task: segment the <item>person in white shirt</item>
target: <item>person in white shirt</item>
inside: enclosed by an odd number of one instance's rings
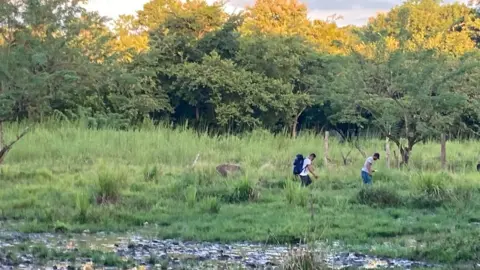
[[[361,171],[361,176],[364,184],[372,184],[372,173],[376,171],[372,170],[372,166],[373,162],[380,159],[380,154],[378,153],[376,153],[372,156],[367,158],[365,162]]]
[[[318,178],[313,169],[312,163],[315,159],[316,157],[317,156],[313,153],[309,155],[309,157],[304,159],[303,164],[302,171],[299,175],[302,183],[302,186],[307,186],[311,184],[312,183],[309,173],[313,175],[315,178],[316,179]]]

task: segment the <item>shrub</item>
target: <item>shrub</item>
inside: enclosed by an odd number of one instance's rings
[[[444,173],[440,174],[422,173],[417,175],[413,176],[413,182],[415,191],[420,194],[426,196],[434,198],[441,201],[451,198],[451,191],[447,185],[453,181],[451,177]]]
[[[376,206],[391,207],[398,206],[402,204],[402,199],[398,193],[393,189],[385,187],[380,186],[378,187],[368,186],[361,189],[357,194],[356,198],[358,203],[372,206]]]
[[[42,180],[49,180],[53,179],[53,175],[52,171],[46,168],[40,168],[35,171],[36,176]]]
[[[82,193],[77,193],[76,200],[76,206],[78,213],[77,212],[79,222],[82,223],[86,223],[89,210],[91,205],[91,200],[90,202],[91,196],[86,192],[80,192]]]
[[[414,194],[412,194],[412,202],[413,206],[421,208],[435,208],[440,206],[449,201],[454,197],[454,192],[450,187],[450,183],[454,180],[447,174],[443,173],[439,174],[426,173],[422,173],[412,176],[412,182],[413,186]]]
[[[103,169],[98,173],[97,190],[97,203],[101,204],[110,203],[115,203],[119,199],[122,186],[126,183],[127,179],[127,175],[125,172],[118,170]]]
[[[258,199],[260,195],[259,191],[258,191],[254,182],[249,180],[246,177],[234,184],[234,188],[232,193],[225,199],[229,202],[234,203],[250,201],[254,201]]]
[[[385,170],[381,171],[375,172],[374,179],[375,183],[393,183],[395,184],[404,182],[408,179],[406,175],[400,171],[392,170]]]
[[[305,207],[307,204],[309,192],[307,188],[302,188],[300,184],[297,182],[292,181],[288,181],[285,186],[286,200],[287,198],[288,203],[293,204],[299,205]]]
[[[69,231],[70,231],[70,229],[68,225],[60,221],[56,221],[53,226],[54,231],[57,233],[65,233]]]
[[[147,181],[153,181],[157,182],[159,173],[157,166],[152,166],[154,167],[146,167],[144,170],[144,180]]]
[[[217,197],[208,197],[203,200],[202,207],[204,210],[210,213],[215,214],[220,212],[221,206],[220,202]]]
[[[186,202],[189,207],[193,207],[195,204],[197,200],[197,188],[194,186],[189,186],[185,191],[185,198]]]
[[[323,270],[330,269],[325,263],[321,255],[309,250],[301,250],[296,252],[291,252],[288,256],[282,268],[282,269],[287,270]]]

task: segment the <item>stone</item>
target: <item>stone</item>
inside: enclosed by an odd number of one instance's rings
[[[239,165],[231,164],[221,164],[216,167],[216,171],[221,175],[224,177],[226,177],[231,174],[236,173],[241,171],[241,167]]]

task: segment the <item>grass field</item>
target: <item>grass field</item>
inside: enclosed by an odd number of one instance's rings
[[[323,138],[305,134],[294,140],[284,136],[274,136],[260,130],[240,136],[209,136],[186,129],[155,128],[149,124],[137,131],[90,130],[79,124],[61,124],[52,122],[35,126],[31,132],[15,146],[0,169],[0,218],[18,230],[33,232],[54,231],[114,231],[133,230],[145,224],[160,237],[227,242],[248,240],[269,243],[292,243],[321,240],[340,241],[353,250],[374,254],[462,265],[480,260],[480,175],[475,169],[480,153],[480,144],[474,141],[447,143],[449,172],[441,172],[439,158],[440,146],[435,142],[418,145],[414,150],[408,170],[387,169],[383,159],[373,166],[380,171],[374,175],[374,188],[363,189],[359,173],[364,160],[357,150],[352,151],[350,165],[344,166],[340,155],[353,149],[347,144],[340,144],[333,136],[330,140],[330,166],[327,170],[323,164]],[[320,176],[310,188],[302,188],[291,179],[291,164],[296,154],[315,152],[319,158],[314,163]],[[243,169],[243,173],[223,179],[215,170],[215,166],[226,162],[239,163]],[[370,139],[359,142],[367,153],[379,152],[383,155],[384,141]],[[11,124],[5,127],[7,141],[15,136],[23,125]],[[197,155],[201,154],[195,167],[190,168]]]

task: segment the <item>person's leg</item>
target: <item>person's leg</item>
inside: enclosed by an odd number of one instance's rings
[[[301,185],[304,186],[305,186],[305,176],[300,176]]]
[[[372,182],[371,176],[367,173],[363,171],[362,170],[362,175],[361,173],[362,179],[364,184],[371,184]]]
[[[307,175],[306,178],[307,178],[306,181],[306,185],[304,186],[309,186],[312,182],[312,181],[309,175]]]
[[[305,176],[300,176],[301,180],[302,187],[303,186],[307,186],[311,184],[311,180],[309,176],[307,175]]]

